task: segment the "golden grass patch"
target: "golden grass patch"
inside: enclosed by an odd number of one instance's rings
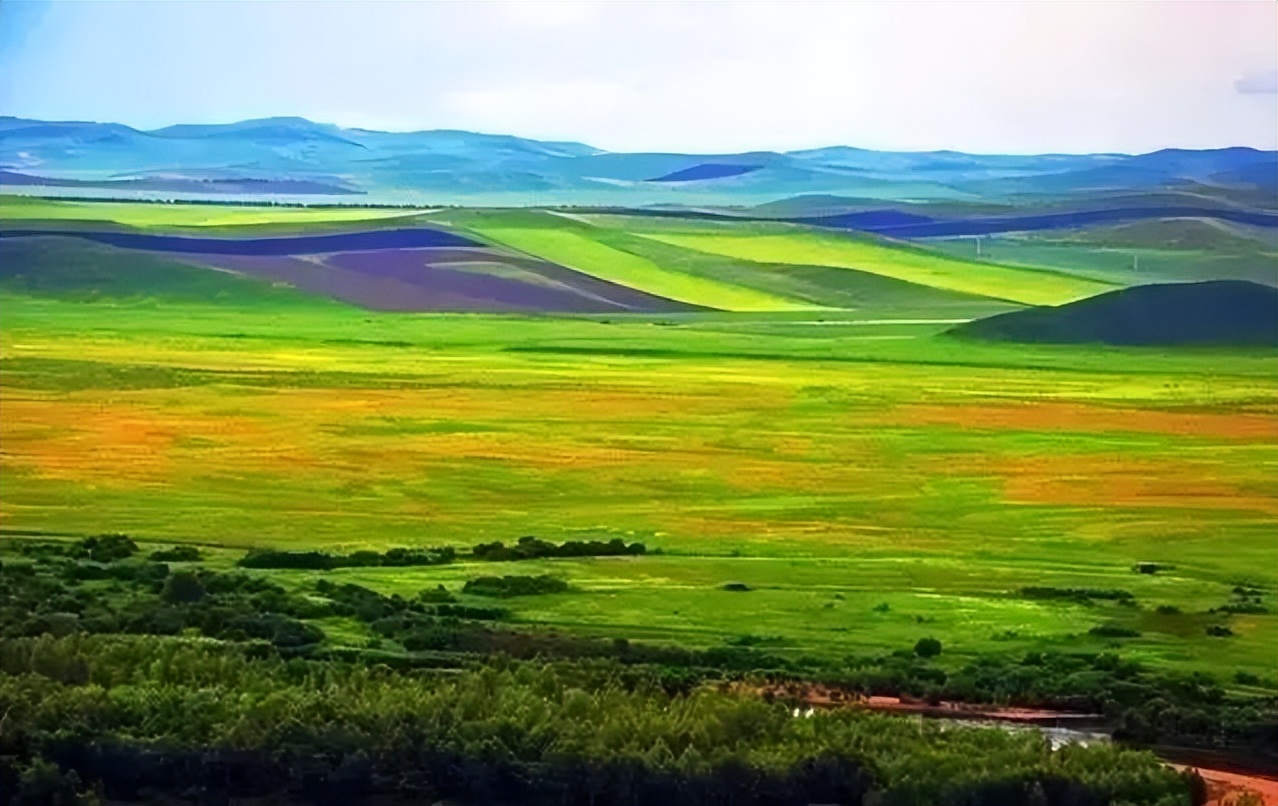
[[[925,404],[900,406],[887,415],[892,423],[906,425],[948,425],[971,429],[1000,430],[1090,432],[1124,432],[1213,438],[1245,441],[1278,441],[1278,415],[1251,413],[1178,412],[1148,409],[1117,408],[1059,401],[1032,401],[1019,404],[943,405]]]
[[[1010,457],[981,454],[947,455],[934,463],[933,473],[994,478],[1001,484],[1004,499],[1011,503],[1021,503],[1105,507],[1151,507],[1181,509],[1243,510],[1278,515],[1278,488],[1269,494],[1245,487],[1234,479],[1219,478],[1220,466],[1210,462],[1176,458],[1137,458],[1114,454],[1059,454],[1025,457]]]

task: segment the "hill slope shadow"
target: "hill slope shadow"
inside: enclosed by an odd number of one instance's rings
[[[1058,306],[1045,306],[1001,314],[963,324],[948,331],[951,335],[987,340],[1032,343],[1097,343],[1124,346],[1214,345],[1219,346],[1278,346],[1278,288],[1248,281],[1216,280],[1203,282],[1142,285],[1110,292]]]

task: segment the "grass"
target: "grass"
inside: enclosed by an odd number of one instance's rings
[[[918,304],[919,324],[874,309],[596,318],[375,314],[278,289],[141,261],[94,273],[84,268],[0,282],[0,529],[75,534],[124,531],[147,540],[196,542],[222,547],[219,562],[250,546],[351,549],[477,543],[532,534],[551,540],[623,537],[662,551],[642,558],[337,571],[329,576],[402,593],[491,573],[557,574],[571,582],[573,592],[511,600],[518,618],[571,631],[708,646],[746,639],[786,654],[842,655],[907,647],[926,635],[942,640],[947,658],[994,650],[1110,648],[1169,667],[1271,676],[1278,615],[1213,615],[1240,582],[1260,586],[1271,609],[1278,609],[1278,548],[1271,537],[1278,508],[1278,356],[1266,351],[1156,350],[963,343],[925,315],[947,311],[948,299]],[[1026,585],[1129,589],[1140,607],[1024,599],[1018,590]],[[1112,622],[1140,631],[1137,638],[1105,639],[1087,631]],[[1142,560],[1176,567],[1152,576],[1131,571]],[[1208,638],[1205,627],[1229,623],[1233,638]],[[555,243],[595,243],[572,228]],[[1177,605],[1182,615],[1156,615],[1158,605]],[[617,236],[601,226],[600,249]],[[724,591],[735,580],[751,591]],[[278,572],[301,585],[302,573]]]
[[[875,316],[970,318],[988,315],[1015,307],[984,297],[957,293],[869,272],[843,268],[770,263],[730,258],[668,244],[626,229],[627,219],[595,216],[592,220],[607,224],[590,230],[591,237],[605,244],[643,257],[668,269],[745,287],[825,307],[834,307],[842,310],[873,311]]]
[[[3,194],[0,198],[0,220],[19,222],[39,220],[46,221],[109,222],[144,228],[240,226],[274,224],[368,221],[417,215],[421,211],[396,209],[340,208],[237,207],[229,205],[91,202],[76,202]]]
[[[466,229],[476,235],[618,283],[688,303],[735,312],[872,309],[885,316],[928,310],[966,319],[1008,309],[1009,303],[1047,301],[1055,302],[1109,289],[1104,283],[1046,272],[964,262],[918,248],[784,225],[756,223],[671,222],[602,215],[582,215],[519,211],[446,211],[428,216],[426,220]]]
[[[814,309],[821,306],[707,278],[669,270],[641,256],[603,244],[591,238],[588,233],[568,228],[539,226],[517,227],[482,226],[474,229],[480,234],[497,242],[616,283],[688,304],[729,311],[776,311]]]
[[[1278,231],[1211,220],[1189,219],[1169,219],[1090,227],[1076,230],[1010,234],[981,238],[981,259],[1002,263],[1051,268],[1122,285],[1162,282],[1179,282],[1212,279],[1239,279],[1272,284],[1278,281]],[[928,246],[959,258],[973,258],[975,246],[972,238],[929,239]]]
[[[179,302],[230,305],[242,308],[286,308],[331,309],[338,306],[323,299],[309,296],[294,289],[223,271],[215,271],[165,256],[112,248],[77,239],[57,238],[0,240],[0,287],[26,295],[86,302],[121,301]]]
[[[1276,423],[1272,356],[1216,353],[1146,356],[1138,351],[956,349],[931,326],[810,327],[762,318],[748,330],[694,317],[673,325],[465,317],[238,311],[192,305],[92,304],[7,296],[0,368],[1,514],[6,528],[88,533],[107,531],[228,546],[369,547],[475,543],[532,533],[550,539],[623,536],[666,552],[634,561],[552,561],[484,571],[564,574],[579,592],[516,601],[519,617],[584,632],[711,645],[748,633],[778,637],[777,652],[831,654],[896,648],[933,634],[957,654],[1001,648],[1108,646],[1086,629],[1174,603],[1193,615],[1227,602],[1231,586],[1244,579],[1278,591],[1272,529],[1278,449],[1260,435]],[[1234,616],[1235,639],[1210,639],[1174,620],[1120,641],[1129,653],[1188,668],[1249,669],[1265,675],[1278,616]],[[1137,595],[1142,611],[1020,600],[1014,593],[1027,584],[1125,588]],[[480,569],[345,570],[336,574],[388,591],[462,582]],[[1173,564],[1177,570],[1151,577],[1131,573],[1138,560]],[[905,338],[873,341],[851,331],[894,331]],[[745,581],[755,590],[737,595],[719,589],[725,581]]]
[[[691,249],[730,257],[771,263],[827,266],[854,269],[945,290],[1028,304],[1058,304],[1109,290],[1109,285],[1083,278],[1016,267],[957,260],[915,248],[891,246],[866,238],[797,230],[788,234],[683,233],[671,232],[647,233],[646,237]]]

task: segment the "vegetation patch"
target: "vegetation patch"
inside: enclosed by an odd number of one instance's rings
[[[507,575],[502,577],[492,576],[480,577],[467,581],[463,587],[462,592],[467,594],[490,597],[505,598],[559,593],[566,592],[569,588],[568,583],[561,579],[550,575],[532,576]]]
[[[601,556],[642,556],[648,550],[644,544],[636,542],[628,544],[620,539],[605,541],[568,541],[558,544],[525,535],[510,547],[499,541],[477,544],[468,550],[445,547],[417,549],[395,548],[383,552],[361,551],[345,555],[319,551],[290,551],[267,549],[251,549],[237,564],[243,568],[276,569],[331,570],[341,568],[402,567],[447,565],[459,560],[502,562],[555,558],[575,558]]]
[[[1094,636],[1106,638],[1135,638],[1140,637],[1141,633],[1137,630],[1120,624],[1102,624],[1090,629],[1089,634]]]
[[[1043,600],[1061,600],[1086,605],[1092,604],[1096,601],[1109,601],[1129,605],[1135,605],[1135,596],[1129,591],[1118,589],[1073,588],[1061,588],[1041,586],[1028,586],[1020,589],[1020,595],[1025,598]]]

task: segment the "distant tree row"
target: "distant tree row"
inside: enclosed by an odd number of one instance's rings
[[[471,556],[476,559],[495,561],[511,561],[548,558],[565,558],[599,556],[640,556],[647,553],[647,546],[640,542],[627,543],[618,537],[608,541],[589,540],[585,541],[567,541],[559,545],[533,536],[525,536],[518,539],[517,543],[509,547],[500,542],[475,545],[471,551]]]
[[[339,568],[433,566],[450,564],[457,559],[457,551],[450,547],[419,549],[395,548],[382,553],[371,551],[360,551],[345,555],[319,551],[284,551],[268,549],[252,549],[237,563],[240,567],[254,569],[285,569],[330,570]]]
[[[251,549],[239,562],[240,567],[258,569],[284,569],[327,570],[350,567],[407,566],[424,566],[445,565],[461,559],[497,562],[552,558],[566,558],[600,556],[641,556],[648,551],[643,543],[627,543],[620,539],[605,541],[569,541],[559,544],[526,535],[509,547],[502,542],[482,543],[465,552],[449,547],[416,549],[394,548],[384,552],[360,551],[349,554],[337,554],[320,551],[285,551],[269,549]]]

